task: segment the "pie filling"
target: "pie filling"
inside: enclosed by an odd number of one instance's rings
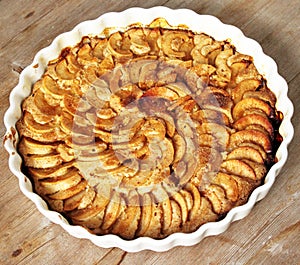
[[[97,235],[115,234],[125,239],[131,239],[143,236],[162,238],[176,232],[193,232],[205,223],[223,218],[230,209],[246,202],[252,191],[262,183],[269,169],[276,161],[275,154],[281,139],[278,129],[283,115],[275,109],[276,97],[267,86],[267,82],[257,70],[251,56],[239,53],[228,40],[218,41],[204,33],[196,33],[183,26],[172,27],[163,19],[157,19],[147,26],[136,24],[124,29],[106,29],[98,36],[86,36],[75,46],[65,48],[57,59],[50,61],[42,77],[33,86],[31,95],[25,99],[22,105],[22,117],[16,125],[21,138],[17,148],[23,159],[22,171],[32,179],[35,192],[44,198],[50,209],[60,212],[73,224],[80,225]]]

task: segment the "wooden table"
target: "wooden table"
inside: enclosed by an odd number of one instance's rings
[[[293,265],[300,264],[300,166],[298,152],[300,152],[299,138],[300,134],[300,73],[300,5],[298,0],[262,0],[250,1],[246,0],[232,1],[211,0],[193,1],[161,1],[151,0],[143,1],[81,0],[61,1],[49,0],[45,1],[23,0],[0,0],[0,90],[2,97],[0,108],[1,123],[0,132],[2,138],[5,133],[2,117],[9,104],[8,99],[10,92],[17,83],[19,75],[23,68],[31,63],[34,55],[42,48],[49,45],[55,36],[71,29],[81,21],[94,18],[109,11],[120,11],[133,6],[147,7],[163,5],[173,8],[189,8],[201,14],[210,14],[219,17],[223,22],[237,26],[248,36],[255,39],[263,46],[265,53],[274,58],[278,64],[280,73],[289,83],[289,95],[295,106],[295,114],[293,120],[295,128],[295,137],[289,148],[289,158],[267,197],[256,205],[248,217],[232,224],[226,232],[218,236],[208,237],[193,247],[178,247],[163,253],[157,253],[150,251],[143,251],[139,253],[128,253],[116,248],[108,249],[99,248],[88,241],[74,238],[68,234],[59,226],[52,223],[39,213],[34,204],[23,195],[19,189],[17,179],[9,170],[7,160],[9,155],[1,147],[0,160],[1,175],[0,196],[0,264],[108,264],[255,264],[286,264]]]

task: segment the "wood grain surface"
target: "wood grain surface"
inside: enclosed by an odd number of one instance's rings
[[[87,240],[73,238],[59,226],[52,223],[39,213],[34,204],[21,193],[17,179],[8,168],[8,155],[2,145],[0,155],[1,180],[0,189],[0,264],[10,265],[15,264],[53,264],[57,265],[74,264],[129,264],[262,264],[284,264],[293,265],[300,264],[300,168],[299,157],[300,147],[299,143],[300,131],[300,48],[300,4],[298,0],[257,0],[253,1],[243,0],[233,0],[165,1],[149,0],[145,1],[83,0],[0,0],[0,91],[2,98],[0,105],[1,126],[0,133],[2,139],[5,133],[3,116],[9,104],[9,94],[18,81],[19,75],[24,67],[31,63],[35,54],[42,48],[46,46],[59,34],[70,30],[81,21],[95,18],[108,11],[121,11],[133,6],[148,7],[163,5],[172,8],[189,8],[200,14],[209,14],[217,16],[225,23],[232,24],[243,30],[246,36],[256,39],[262,46],[266,54],[274,58],[278,64],[279,72],[289,83],[289,95],[295,106],[293,121],[296,135],[289,147],[289,158],[267,197],[257,204],[249,216],[235,223],[223,234],[206,238],[193,247],[178,247],[162,253],[147,251],[136,253],[128,253],[116,248],[106,249],[97,247]]]

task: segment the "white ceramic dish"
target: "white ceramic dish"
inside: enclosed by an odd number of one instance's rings
[[[293,114],[293,106],[287,95],[288,87],[286,82],[278,73],[276,64],[273,59],[264,54],[260,45],[255,41],[244,36],[241,30],[233,26],[224,24],[215,17],[208,15],[200,15],[190,10],[184,9],[172,10],[165,7],[155,7],[150,9],[132,8],[119,13],[107,13],[94,20],[86,21],[79,24],[72,31],[64,33],[55,38],[51,45],[43,49],[37,53],[32,63],[22,71],[18,84],[12,91],[10,97],[10,106],[4,117],[4,121],[7,131],[4,145],[9,154],[9,166],[11,170],[18,178],[21,191],[34,202],[40,212],[53,222],[60,225],[74,237],[90,239],[95,245],[106,248],[117,247],[130,252],[135,252],[147,249],[155,251],[165,251],[177,246],[190,246],[198,243],[206,236],[216,235],[225,231],[232,222],[243,218],[248,215],[256,202],[264,198],[272,186],[276,177],[286,161],[288,156],[287,147],[293,136],[293,127],[291,123],[291,118]],[[197,231],[188,234],[178,233],[173,234],[164,239],[158,240],[143,237],[132,240],[124,240],[114,235],[99,236],[90,234],[86,229],[78,226],[70,225],[63,216],[56,212],[48,210],[47,205],[43,199],[32,191],[32,186],[30,181],[20,170],[22,160],[16,151],[16,145],[18,138],[15,128],[16,121],[21,117],[21,103],[30,93],[32,84],[40,78],[44,71],[49,60],[56,58],[64,47],[77,44],[84,35],[97,35],[106,27],[124,28],[128,25],[139,22],[146,25],[151,23],[156,17],[163,17],[173,26],[180,24],[186,25],[195,32],[204,32],[218,40],[230,39],[239,52],[251,55],[258,70],[267,79],[268,85],[278,98],[277,109],[283,113],[284,117],[279,130],[283,140],[276,154],[278,161],[270,170],[266,176],[264,184],[254,190],[247,203],[231,210],[221,221],[204,224]]]

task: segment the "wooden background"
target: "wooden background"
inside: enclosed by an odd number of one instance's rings
[[[0,137],[4,136],[3,114],[8,107],[8,98],[11,90],[17,84],[19,75],[23,68],[30,64],[35,54],[42,48],[49,45],[56,35],[72,29],[79,22],[89,19],[93,19],[109,11],[121,11],[132,6],[148,7],[162,5],[174,8],[189,8],[201,14],[210,14],[219,17],[223,22],[237,26],[248,36],[255,39],[263,46],[265,53],[274,58],[278,64],[280,73],[289,83],[289,95],[295,106],[295,114],[293,120],[295,128],[295,137],[289,148],[290,155],[288,160],[267,197],[256,205],[248,217],[232,224],[226,232],[218,236],[206,238],[194,247],[177,247],[167,252],[157,253],[150,251],[143,251],[139,253],[127,253],[117,248],[105,249],[94,246],[91,242],[74,238],[68,234],[59,226],[51,223],[37,211],[34,204],[25,197],[19,189],[17,178],[9,171],[7,163],[8,155],[2,146],[0,156],[1,179],[0,190],[0,264],[53,264],[57,265],[64,264],[129,264],[261,264],[286,264],[293,265],[300,264],[300,165],[299,161],[300,111],[300,49],[300,5],[299,0],[261,0],[251,1],[247,0],[229,1],[216,0],[180,1],[176,0],[164,1],[149,0],[145,1],[81,0],[49,0],[45,1],[23,0],[0,0],[0,92],[2,96],[0,111],[1,120]]]

